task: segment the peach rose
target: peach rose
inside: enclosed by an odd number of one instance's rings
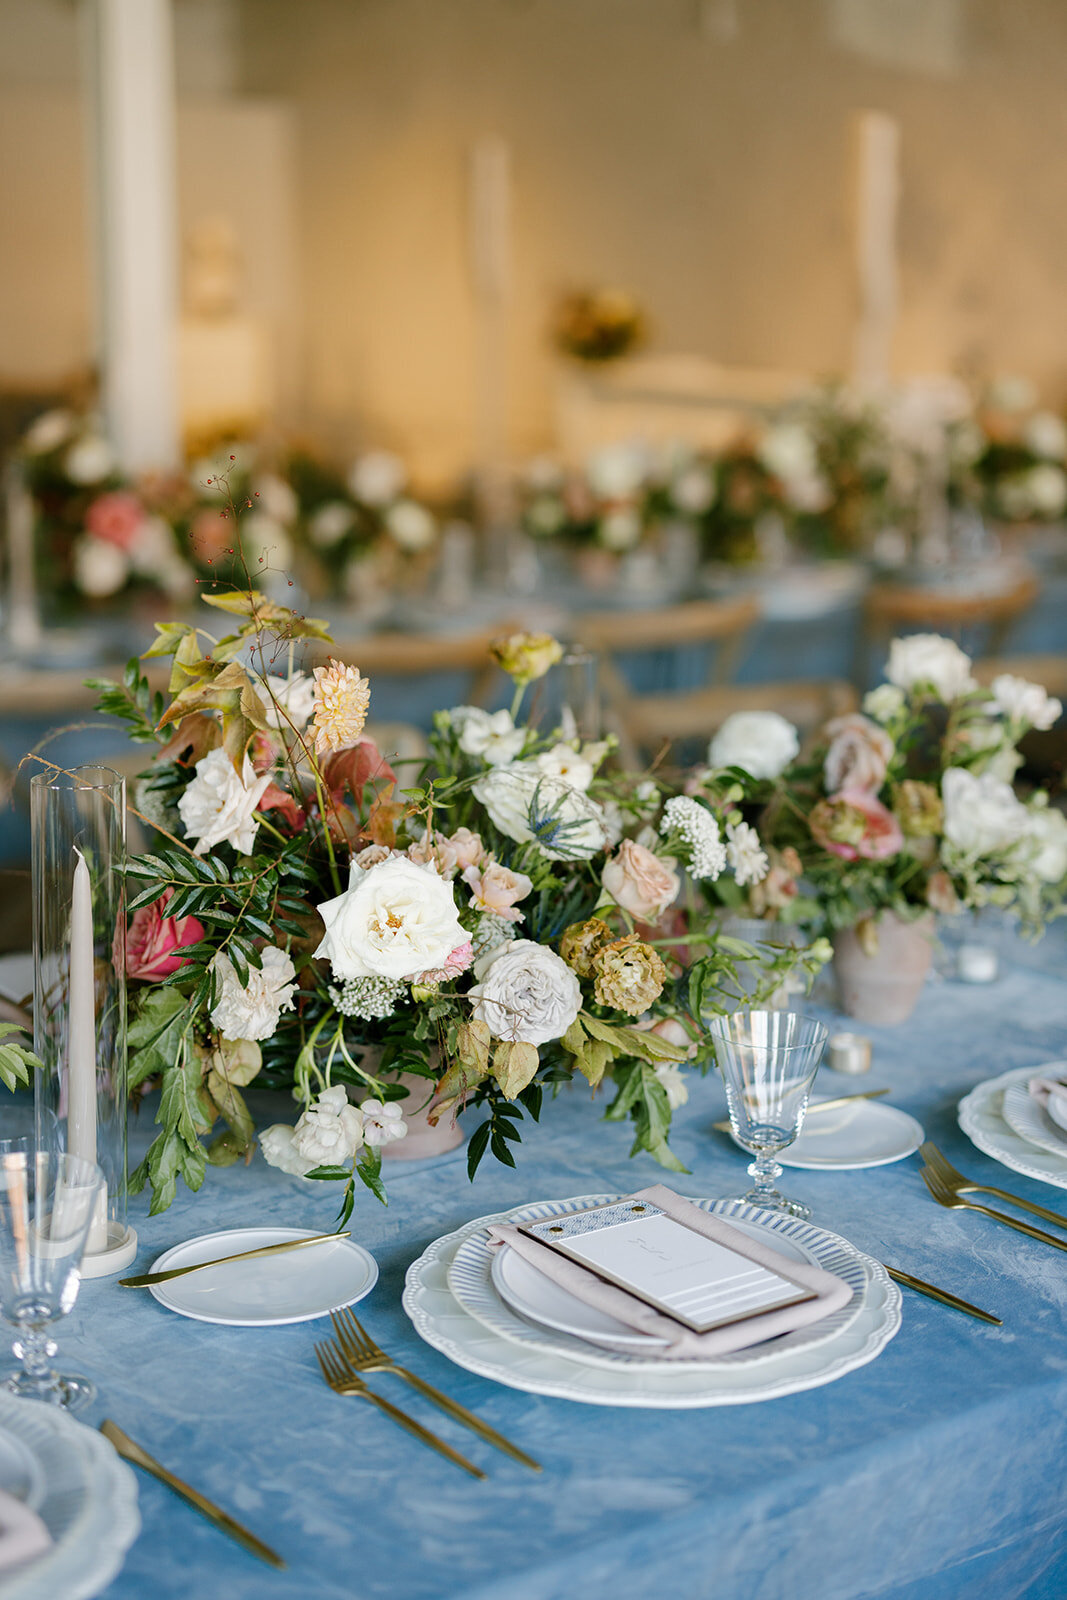
[[[898,822],[887,808],[866,791],[849,789],[818,803],[813,809],[809,822],[812,834],[818,844],[831,853],[849,861],[857,859],[882,860],[897,854],[903,847],[903,835]]]
[[[194,944],[204,937],[204,927],[195,916],[168,918],[162,913],[174,894],[169,888],[159,900],[134,912],[126,934],[126,974],[128,978],[155,983],[178,971],[188,959],[180,953],[183,947]]]
[[[880,726],[858,713],[854,713],[835,718],[826,725],[826,732],[831,742],[825,759],[824,772],[827,790],[833,795],[846,789],[874,794],[883,784],[889,762],[894,752],[894,743]]]
[[[461,876],[471,890],[472,903],[483,911],[490,912],[510,922],[522,921],[523,914],[516,909],[516,903],[529,895],[533,887],[532,881],[528,876],[513,871],[493,861],[480,869],[475,866],[468,867]]]
[[[644,846],[632,840],[624,839],[616,852],[605,864],[602,875],[603,886],[619,906],[641,921],[654,923],[673,902],[680,890],[680,880],[671,863],[658,857]]]
[[[464,872],[471,867],[480,867],[487,860],[487,853],[479,835],[462,826],[450,836],[449,842],[455,857],[459,871]]]

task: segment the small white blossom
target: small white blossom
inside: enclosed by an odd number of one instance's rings
[[[619,507],[609,511],[600,518],[597,530],[597,538],[606,549],[616,552],[631,551],[641,540],[642,524],[639,512],[633,507]]]
[[[799,751],[799,736],[794,726],[778,713],[767,711],[736,712],[725,720],[709,743],[708,760],[712,768],[738,767],[757,779],[776,779]]]
[[[526,741],[527,733],[525,727],[517,727],[507,709],[492,713],[475,706],[461,706],[451,710],[452,725],[457,732],[460,748],[466,754],[479,757],[491,766],[507,765],[517,757]]]
[[[383,1102],[377,1099],[367,1099],[362,1102],[359,1108],[363,1118],[363,1140],[369,1146],[379,1146],[397,1141],[405,1137],[409,1131],[400,1105],[395,1102]]]
[[[559,743],[535,757],[535,764],[543,773],[560,778],[573,787],[583,792],[587,791],[594,777],[595,765],[584,752],[578,753],[567,743]]]
[[[293,488],[283,479],[275,474],[268,473],[261,476],[253,485],[253,497],[258,500],[260,509],[275,521],[287,526],[291,525],[296,519],[299,511],[299,502]]]
[[[226,750],[214,749],[196,764],[195,775],[177,804],[187,837],[195,840],[194,853],[202,854],[222,843],[230,843],[240,854],[249,854],[253,848],[258,824],[256,809],[261,798],[271,781],[270,775],[257,776],[249,758],[245,755],[242,775],[238,775]]]
[[[264,688],[269,692],[264,694],[265,719],[268,725],[280,731],[292,727],[299,731],[305,727],[314,709],[315,693],[315,683],[312,677],[302,672],[298,672],[287,678],[269,674],[264,681]]]
[[[1022,678],[1008,674],[1001,674],[994,678],[991,686],[994,706],[1007,718],[1024,723],[1035,729],[1050,730],[1062,714],[1063,706],[1059,700],[1049,696],[1042,686]]]
[[[727,851],[721,839],[717,820],[692,797],[677,796],[667,801],[660,827],[662,836],[676,835],[688,845],[691,853],[689,868],[694,878],[711,880],[718,878],[726,865]]]
[[[1050,411],[1041,410],[1034,413],[1027,420],[1023,429],[1023,442],[1034,455],[1045,459],[1062,460],[1067,452],[1067,427],[1061,417]]]
[[[64,409],[51,409],[37,417],[23,437],[23,448],[26,453],[33,455],[47,454],[56,449],[70,438],[76,423],[75,414]]]
[[[294,966],[287,953],[276,947],[268,946],[261,951],[262,969],[249,966],[247,986],[243,986],[232,962],[220,950],[210,963],[215,976],[218,997],[210,1013],[212,1023],[226,1040],[261,1040],[273,1036],[282,1010],[292,1010],[296,975]]]
[[[888,683],[880,685],[865,696],[862,704],[864,713],[884,725],[900,714],[906,703],[906,697],[902,689]]]
[[[379,977],[362,977],[348,980],[339,987],[329,986],[330,998],[336,1010],[343,1015],[353,1019],[366,1020],[383,1020],[394,1014],[397,1001],[405,991],[407,986],[403,981]]]
[[[666,1092],[669,1106],[672,1111],[686,1104],[689,1098],[689,1091],[684,1072],[678,1063],[661,1062],[654,1069],[654,1075]]]
[[[727,839],[726,854],[737,883],[742,886],[761,882],[767,875],[769,863],[756,830],[743,821],[735,824],[728,824],[726,829]]]
[[[334,1086],[324,1091],[299,1119],[294,1130],[295,1152],[307,1162],[306,1172],[319,1165],[337,1165],[351,1160],[365,1142],[362,1110],[350,1105],[344,1086]]]

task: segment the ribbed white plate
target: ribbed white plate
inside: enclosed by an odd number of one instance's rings
[[[1049,1111],[1030,1094],[1027,1082],[1010,1085],[1003,1091],[1002,1114],[1009,1127],[1029,1144],[1048,1153],[1067,1158],[1067,1131],[1056,1122]]]
[[[825,1343],[805,1350],[785,1351],[754,1366],[722,1366],[713,1371],[687,1363],[655,1363],[652,1372],[591,1360],[589,1348],[576,1341],[573,1356],[532,1348],[501,1336],[470,1315],[459,1303],[448,1286],[448,1270],[461,1244],[492,1222],[511,1221],[539,1208],[525,1205],[508,1212],[479,1218],[433,1243],[408,1270],[403,1305],[421,1337],[464,1368],[515,1388],[592,1404],[675,1409],[747,1403],[769,1399],[826,1384],[874,1359],[899,1328],[901,1295],[880,1264],[863,1256],[867,1280],[862,1306],[851,1324]],[[592,1206],[615,1196],[584,1196],[572,1204]],[[752,1208],[740,1208],[739,1215],[766,1216]],[[561,1202],[544,1202],[550,1210]]]
[[[111,1445],[101,1435],[48,1404],[0,1394],[0,1429],[16,1438],[37,1460],[45,1491],[36,1509],[55,1541],[51,1551],[21,1569],[0,1576],[0,1600],[88,1600],[102,1591],[121,1568],[124,1556],[140,1529],[136,1482],[132,1470],[120,1461]]]
[[[1003,1114],[1004,1091],[1017,1084],[1025,1084],[1035,1075],[1056,1075],[1067,1070],[1067,1062],[1057,1061],[1014,1069],[978,1085],[960,1103],[958,1111],[959,1125],[977,1147],[1010,1169],[1060,1188],[1067,1188],[1067,1155],[1040,1149],[1022,1137],[1008,1124]]]
[[[846,1281],[854,1292],[851,1302],[819,1321],[770,1341],[714,1359],[687,1361],[685,1367],[715,1372],[753,1366],[778,1357],[785,1351],[812,1348],[831,1339],[860,1314],[868,1286],[867,1259],[844,1241],[805,1221],[755,1209],[736,1201],[719,1202],[703,1199],[693,1201],[700,1209],[728,1217],[751,1236],[764,1237],[771,1246],[781,1242],[786,1256],[816,1265]],[[448,1286],[465,1310],[500,1336],[532,1348],[578,1358],[595,1365],[633,1371],[662,1372],[664,1363],[644,1350],[605,1349],[593,1346],[580,1334],[526,1320],[501,1299],[493,1282],[497,1251],[491,1247],[485,1230],[470,1235],[458,1248],[448,1271]],[[586,1200],[572,1200],[525,1207],[518,1220],[530,1221],[589,1208]],[[588,1309],[575,1302],[577,1319]]]

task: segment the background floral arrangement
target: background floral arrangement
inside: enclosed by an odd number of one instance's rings
[[[1067,511],[1067,426],[1059,414],[1039,407],[1033,386],[1026,380],[1005,378],[989,386],[980,397],[972,416],[962,419],[949,430],[947,440],[950,496],[955,503],[974,507],[995,520],[1012,523],[1055,521]]]
[[[554,345],[563,353],[584,362],[601,363],[620,358],[636,349],[647,336],[647,320],[634,296],[615,288],[605,287],[569,293],[562,298],[554,315],[552,333]]]

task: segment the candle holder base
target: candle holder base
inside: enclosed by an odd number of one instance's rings
[[[136,1231],[128,1226],[124,1230],[112,1223],[109,1227],[108,1244],[103,1250],[84,1253],[79,1274],[83,1280],[109,1276],[129,1266],[136,1258],[138,1241]]]

